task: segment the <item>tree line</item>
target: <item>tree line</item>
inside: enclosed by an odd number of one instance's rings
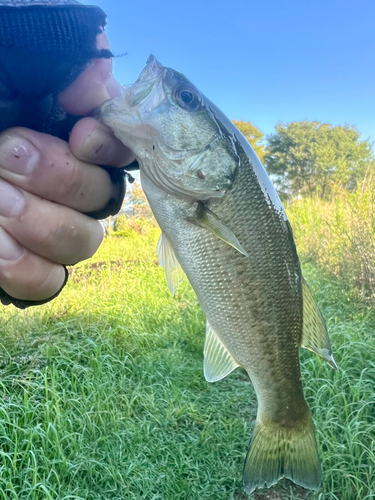
[[[355,126],[334,126],[316,121],[307,121],[286,123],[280,122],[275,126],[275,133],[266,136],[255,126],[249,122],[232,120],[236,126],[250,143],[270,175],[282,198],[293,198],[297,196],[305,196],[317,195],[324,199],[330,197],[333,186],[339,186],[349,190],[354,190],[359,182],[369,173],[375,173],[375,160],[370,139],[361,140],[361,135]]]

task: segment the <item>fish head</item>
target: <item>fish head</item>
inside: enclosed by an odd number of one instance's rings
[[[239,161],[231,134],[218,118],[218,110],[186,77],[170,68],[163,67],[154,56],[150,56],[145,67],[134,84],[123,87],[122,95],[104,103],[100,109],[99,115],[102,122],[112,129],[115,135],[134,152],[140,164],[141,171],[161,188],[174,195],[200,200],[204,200],[214,197],[222,197],[232,184]]]

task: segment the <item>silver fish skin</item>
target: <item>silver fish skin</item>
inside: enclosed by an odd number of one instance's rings
[[[299,361],[299,348],[303,346],[319,355],[336,369],[324,320],[303,278],[291,228],[281,202],[262,165],[249,144],[232,123],[183,75],[161,64],[152,55],[134,85],[123,86],[123,95],[105,103],[100,109],[100,118],[122,142],[134,151],[140,165],[142,186],[162,231],[158,247],[159,258],[166,272],[168,284],[173,293],[182,277],[181,268],[187,276],[207,317],[204,363],[205,378],[211,382],[220,380],[240,365],[247,371],[256,392],[258,402],[257,419],[245,462],[243,474],[245,489],[249,493],[258,487],[271,486],[284,476],[306,488],[318,490],[321,483],[321,473],[312,418],[304,398]]]

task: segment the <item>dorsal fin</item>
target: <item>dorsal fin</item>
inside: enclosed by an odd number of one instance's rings
[[[206,336],[204,350],[204,373],[205,377],[208,382],[214,382],[220,380],[225,377],[240,365],[235,360],[220,339],[207,320],[206,325]]]
[[[162,232],[159,239],[157,246],[157,252],[159,260],[160,265],[164,268],[166,274],[167,284],[173,296],[175,291],[178,287],[180,282],[184,279],[184,273],[176,257],[172,246],[169,240],[166,235]]]
[[[213,233],[217,237],[228,244],[234,248],[246,257],[250,257],[244,249],[230,228],[223,224],[217,216],[217,215],[207,208],[199,206],[197,210],[197,214],[196,217],[189,217],[188,220],[193,223]]]
[[[301,346],[316,353],[316,354],[324,359],[333,369],[338,370],[338,368],[332,354],[332,350],[325,321],[317,305],[305,280],[302,277],[303,307],[303,329],[302,342]]]

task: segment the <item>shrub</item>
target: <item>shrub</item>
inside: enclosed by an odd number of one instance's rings
[[[118,236],[128,237],[132,237],[136,236],[136,232],[129,222],[132,219],[128,219],[125,215],[120,215],[115,219],[114,226],[115,235]]]

